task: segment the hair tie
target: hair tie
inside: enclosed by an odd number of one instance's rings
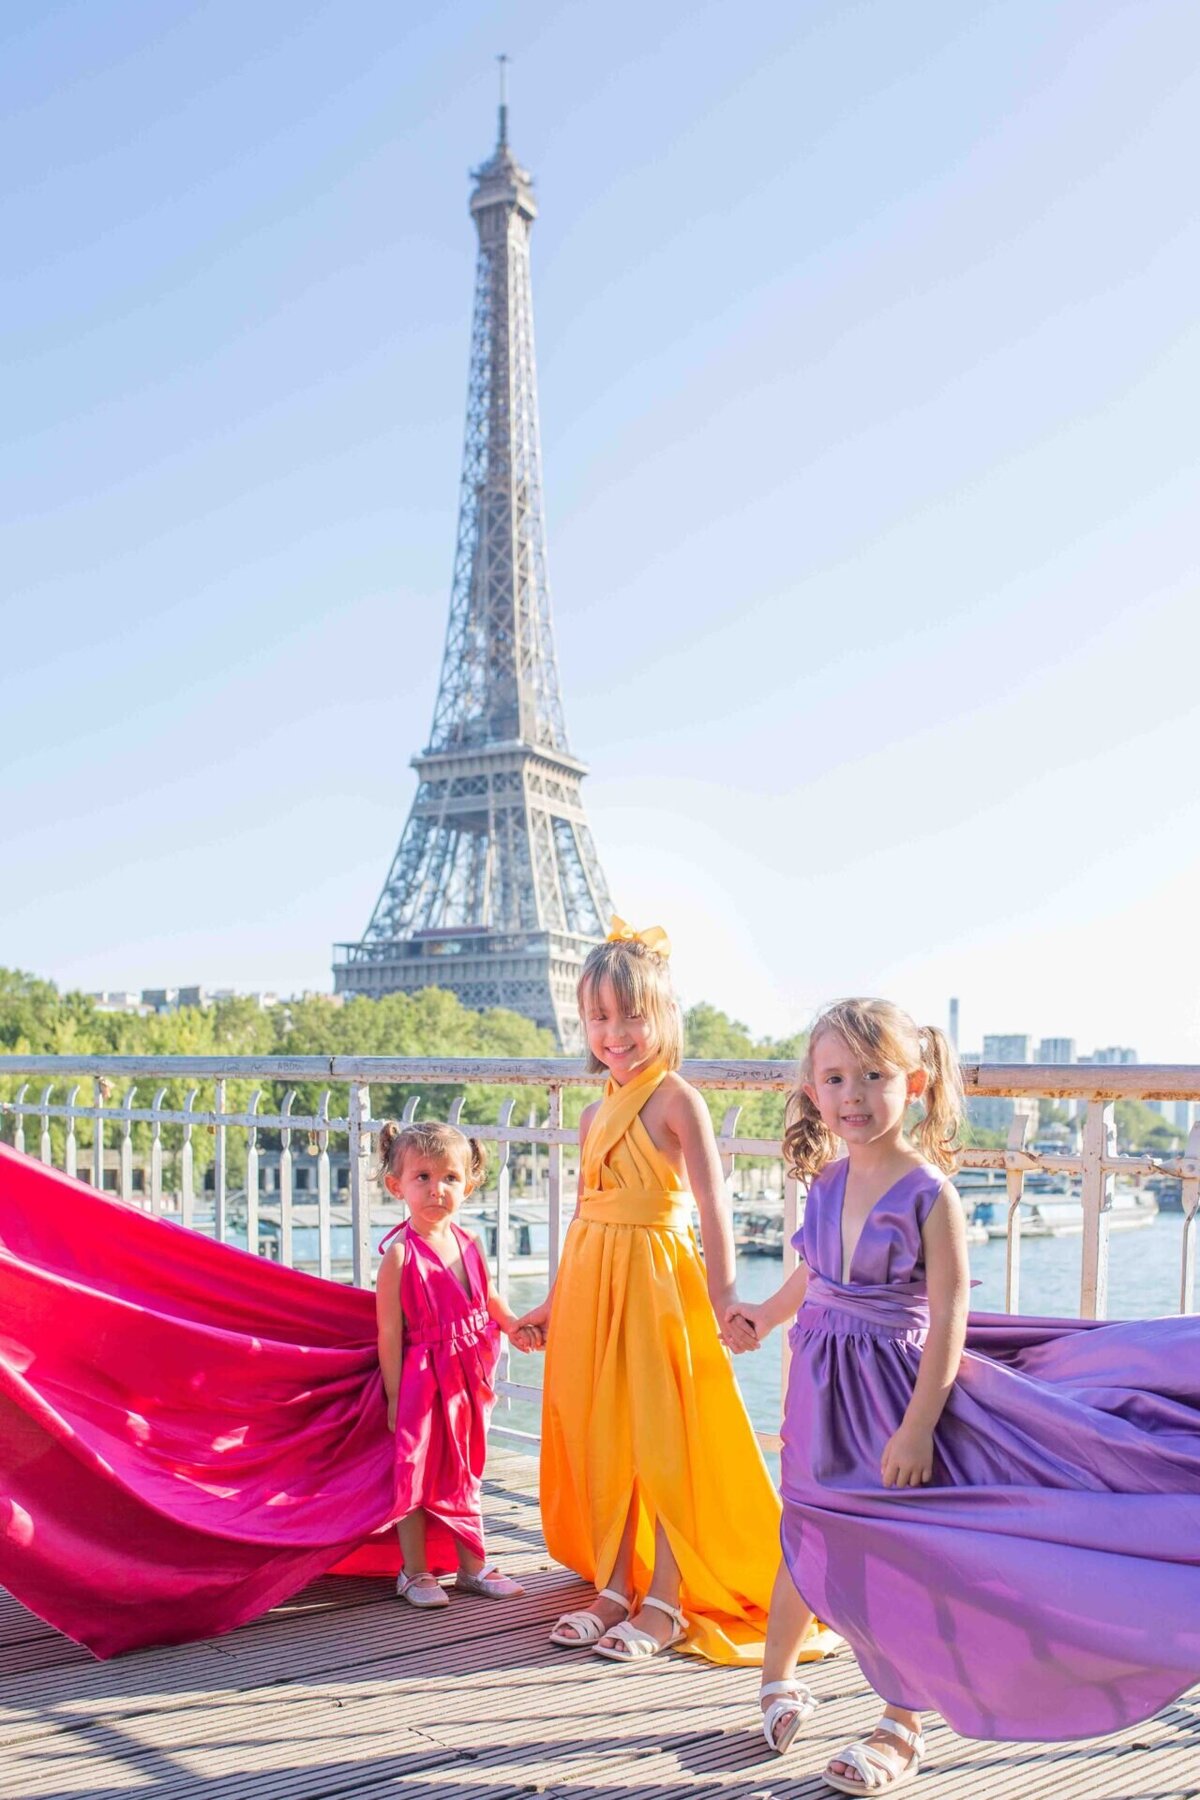
[[[641,930],[635,930],[619,916],[614,914],[611,919],[610,929],[607,938],[607,942],[636,942],[652,953],[665,959],[669,958],[671,953],[671,943],[666,931],[660,926],[654,926]]]

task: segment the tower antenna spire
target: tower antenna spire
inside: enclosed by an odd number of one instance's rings
[[[506,53],[500,53],[496,58],[499,68],[499,108],[498,147],[507,146],[507,67],[509,59]]]

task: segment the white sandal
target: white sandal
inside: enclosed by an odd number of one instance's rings
[[[611,1629],[602,1622],[595,1613],[589,1610],[582,1610],[561,1615],[549,1636],[549,1643],[566,1648],[592,1647]],[[631,1599],[611,1589],[605,1588],[598,1591],[597,1597],[610,1600],[624,1609],[627,1614],[632,1606]],[[576,1635],[564,1635],[564,1628],[569,1628]]]
[[[863,1778],[856,1783],[831,1772],[828,1764],[822,1777],[829,1786],[842,1793],[857,1794],[888,1791],[908,1782],[918,1774],[925,1749],[923,1736],[885,1715],[879,1721],[875,1729],[895,1737],[910,1749],[911,1757],[907,1764],[897,1767],[899,1751],[891,1746],[874,1745],[862,1740],[855,1741],[837,1753],[829,1761],[846,1763]]]
[[[650,1594],[642,1602],[642,1608],[653,1608],[667,1615],[673,1622],[673,1633],[664,1643],[660,1643],[649,1633],[634,1625],[628,1620],[618,1623],[599,1635],[617,1640],[611,1648],[597,1642],[593,1654],[620,1663],[631,1663],[645,1661],[672,1647],[686,1637],[687,1625],[685,1616],[677,1607]],[[616,1644],[624,1645],[624,1649],[617,1649]]]
[[[791,1679],[765,1683],[760,1690],[760,1701],[774,1695],[779,1697],[771,1700],[762,1715],[762,1730],[768,1746],[779,1755],[785,1754],[795,1739],[801,1724],[813,1715],[817,1708],[817,1699],[806,1685]],[[785,1717],[791,1720],[776,1737],[775,1729]]]

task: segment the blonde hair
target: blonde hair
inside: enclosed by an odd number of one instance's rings
[[[655,1059],[671,1070],[678,1068],[682,1059],[683,1029],[679,1007],[671,987],[667,959],[636,939],[607,941],[594,947],[586,959],[577,988],[577,1000],[581,1021],[590,996],[607,980],[625,1017],[644,1016],[652,1029]],[[585,1063],[590,1073],[602,1072],[607,1066],[588,1049]]]
[[[451,1124],[437,1122],[400,1124],[387,1120],[379,1133],[380,1181],[402,1174],[405,1159],[411,1154],[444,1161],[456,1152],[460,1156],[472,1186],[477,1186],[486,1170],[487,1162],[486,1152],[481,1142],[467,1136]]]
[[[788,1100],[783,1152],[790,1173],[807,1184],[839,1153],[840,1140],[825,1125],[803,1085],[812,1081],[814,1047],[821,1036],[832,1032],[840,1038],[861,1068],[880,1068],[909,1075],[922,1069],[928,1078],[921,1099],[924,1114],[909,1134],[925,1158],[947,1174],[953,1171],[959,1158],[957,1138],[965,1103],[957,1058],[946,1036],[934,1026],[918,1027],[909,1015],[888,1001],[862,998],[839,1001],[823,1009],[813,1023],[800,1070],[800,1084]]]

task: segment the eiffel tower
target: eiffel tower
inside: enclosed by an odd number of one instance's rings
[[[450,989],[470,1008],[507,1007],[551,1029],[567,1052],[580,1047],[575,991],[584,956],[605,931],[612,906],[582,804],[581,781],[587,769],[568,748],[552,628],[543,518],[529,244],[536,209],[530,176],[514,159],[507,142],[507,108],[502,86],[497,144],[492,157],[474,172],[470,209],[479,237],[458,532],[444,659],[428,747],[412,759],[419,785],[400,844],[362,941],[335,946],[335,992],[369,996],[434,987]]]

